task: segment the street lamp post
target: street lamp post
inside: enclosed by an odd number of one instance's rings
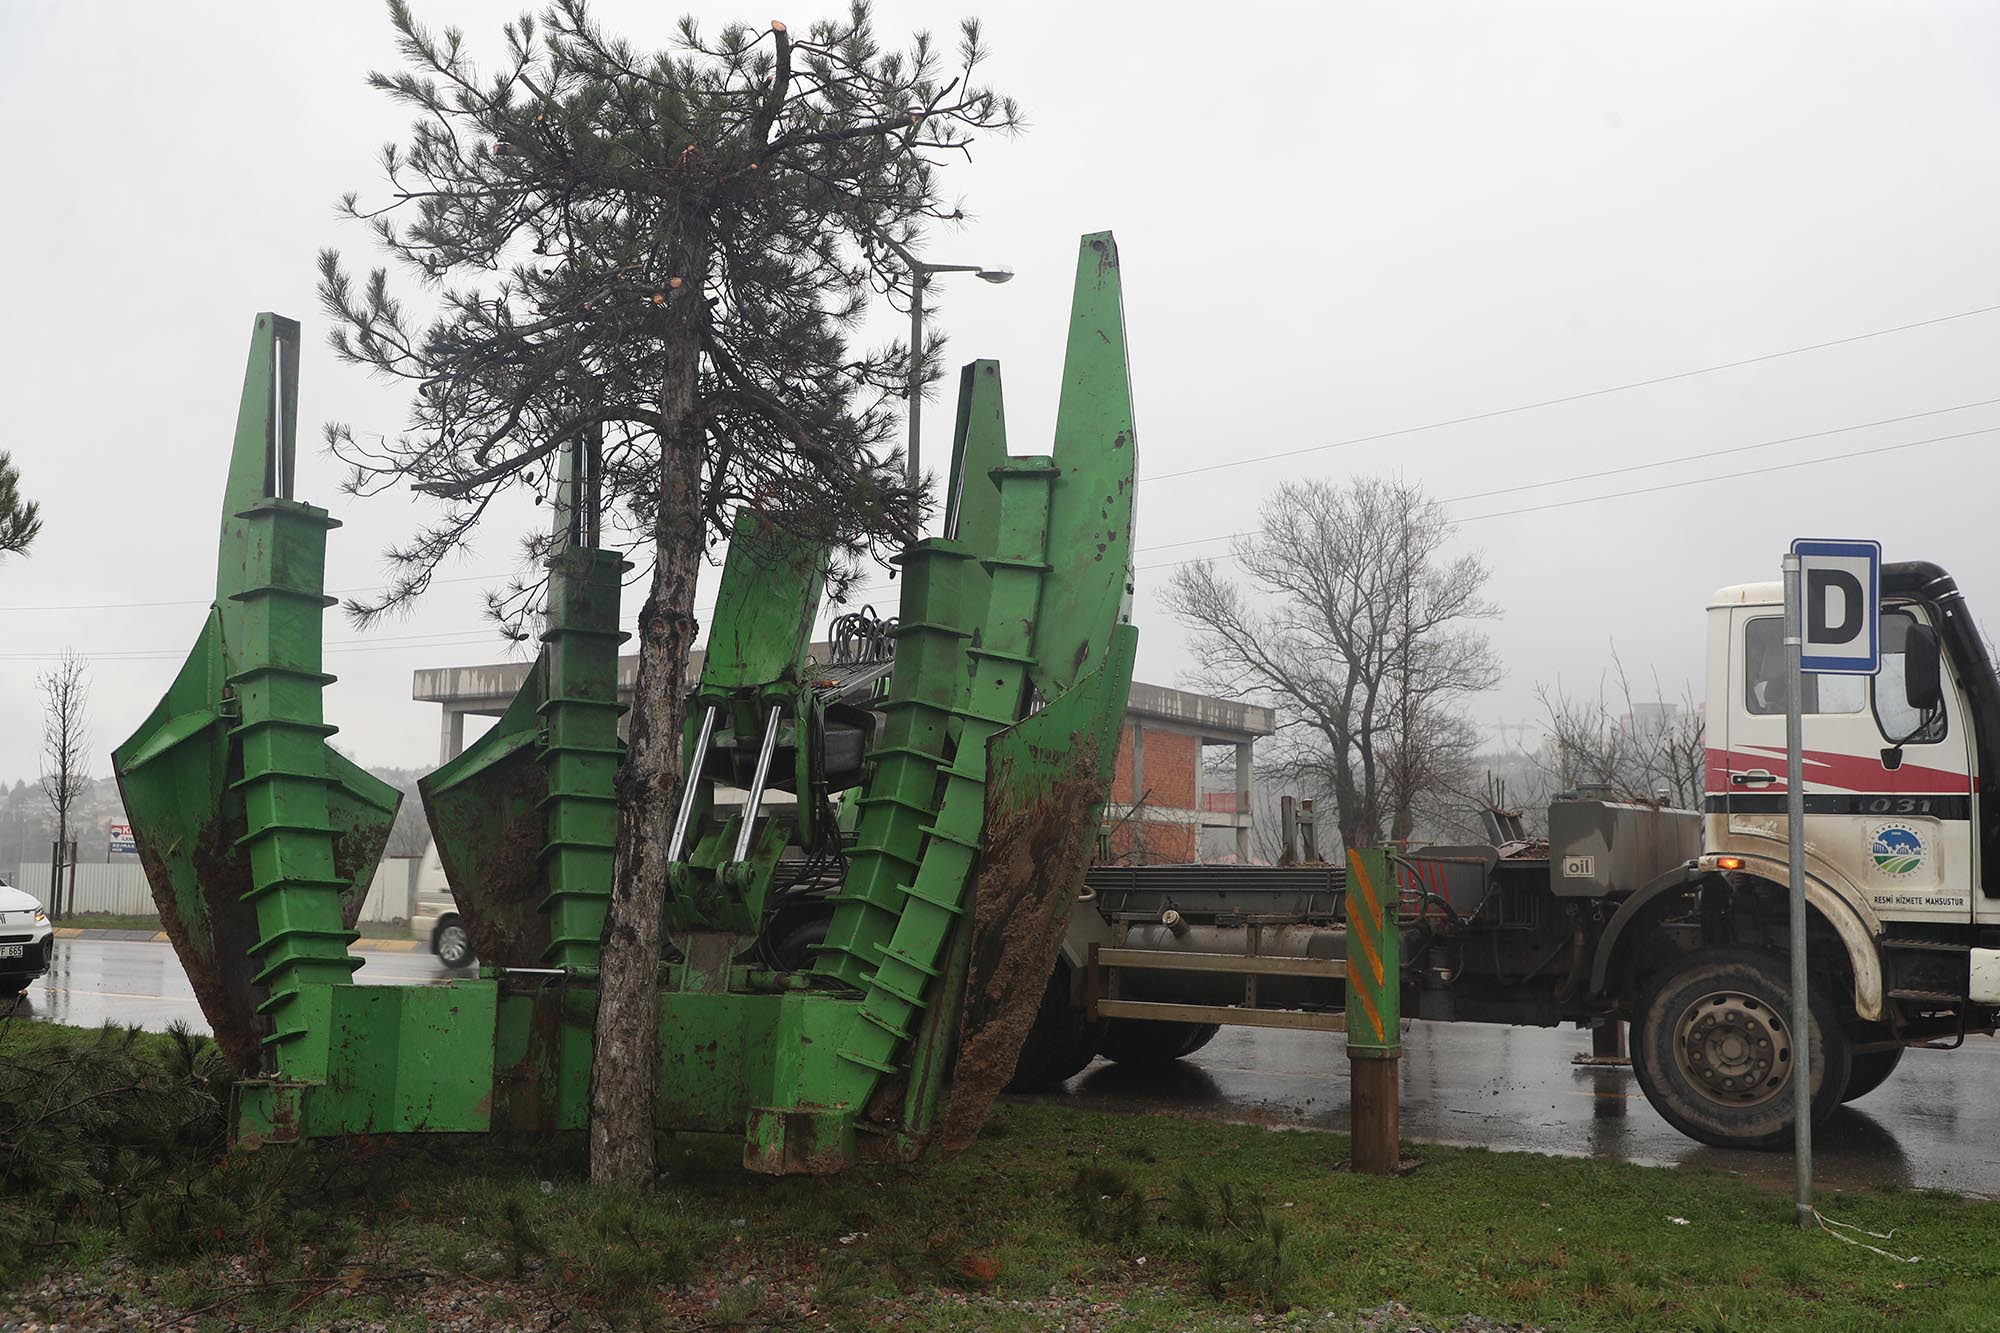
[[[897,247],[911,271],[911,328],[908,382],[908,419],[907,484],[914,493],[921,484],[920,455],[922,355],[923,322],[925,314],[924,296],[932,273],[971,272],[984,281],[996,284],[1008,282],[1014,275],[1010,269],[958,264],[937,264],[919,260]]]

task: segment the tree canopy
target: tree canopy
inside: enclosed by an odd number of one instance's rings
[[[910,254],[929,226],[965,216],[942,192],[941,163],[968,154],[974,129],[1012,131],[1019,117],[1012,101],[973,81],[984,54],[977,22],[964,22],[952,64],[927,33],[901,53],[878,46],[866,4],[797,38],[780,22],[761,32],[733,24],[711,37],[683,18],[673,50],[646,52],[602,31],[579,0],[506,24],[501,68],[482,75],[458,30],[428,31],[400,0],[389,7],[407,68],[368,81],[418,114],[407,141],[381,150],[391,198],[367,208],[351,193],[341,207],[371,226],[381,249],[426,298],[427,315],[394,292],[386,266],[357,280],[332,249],[320,255],[320,294],[336,354],[413,388],[408,429],[377,444],[336,422],[326,432],[358,493],[405,481],[443,502],[439,519],[391,553],[400,574],[381,600],[348,608],[361,619],[415,597],[508,486],[549,489],[552,457],[564,441],[602,429],[604,502],[630,544],[650,540],[660,516],[662,454],[682,449],[700,458],[700,509],[710,535],[723,533],[735,505],[752,500],[838,545],[862,545],[911,532],[916,517],[893,441],[909,358],[903,342],[857,349],[851,339],[871,296],[908,299]],[[503,609],[526,605],[519,588]]]
[[[0,451],[0,554],[25,554],[43,526],[38,504],[21,495],[19,473],[8,452]]]

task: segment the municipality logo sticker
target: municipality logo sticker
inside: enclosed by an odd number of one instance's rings
[[[1896,878],[1907,877],[1922,868],[1928,858],[1924,842],[1917,832],[1906,824],[1891,823],[1878,826],[1873,830],[1870,849],[1873,862],[1883,874]]]

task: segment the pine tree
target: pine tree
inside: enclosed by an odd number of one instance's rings
[[[19,475],[9,453],[0,450],[0,554],[24,554],[42,528],[38,503],[22,498],[19,487]]]
[[[601,432],[607,527],[620,527],[651,576],[638,620],[639,672],[620,796],[618,865],[602,958],[592,1099],[592,1173],[598,1181],[649,1179],[653,1166],[656,976],[671,805],[680,784],[683,673],[697,631],[693,602],[703,552],[746,501],[848,554],[907,540],[922,518],[893,443],[910,349],[899,344],[860,350],[849,341],[872,296],[908,300],[913,249],[932,225],[962,218],[940,193],[940,167],[969,148],[973,131],[1016,128],[1013,101],[971,81],[984,55],[977,23],[966,21],[950,67],[926,33],[902,53],[878,47],[865,3],[797,38],[778,21],[762,32],[732,24],[711,39],[683,19],[673,50],[646,53],[596,27],[583,0],[563,0],[505,27],[505,66],[482,77],[455,29],[433,34],[390,0],[405,71],[371,75],[371,84],[417,113],[408,143],[383,149],[392,198],[368,211],[350,194],[344,211],[371,224],[380,247],[427,291],[439,313],[425,320],[392,295],[386,268],[356,284],[333,251],[322,254],[320,293],[336,353],[415,389],[409,427],[399,438],[364,446],[345,425],[328,426],[329,445],[354,468],[348,486],[359,494],[404,481],[442,501],[442,517],[391,554],[401,573],[382,600],[348,607],[362,623],[418,596],[504,490],[548,488],[552,457],[565,441]],[[532,605],[532,584],[491,596],[494,614],[515,621]]]

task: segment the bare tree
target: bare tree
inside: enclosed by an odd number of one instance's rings
[[[52,862],[49,913],[58,917],[64,913],[63,868],[69,857],[71,809],[89,786],[88,761],[90,734],[87,710],[87,663],[72,650],[65,650],[57,666],[37,677],[37,685],[45,700],[42,787],[56,817],[58,854]]]
[[[1653,680],[1654,701],[1636,700],[1631,679],[1614,647],[1611,665],[1592,696],[1569,694],[1560,682],[1538,685],[1536,693],[1543,710],[1545,737],[1535,762],[1548,794],[1587,784],[1608,786],[1633,799],[1663,799],[1682,808],[1699,808],[1705,785],[1705,719],[1690,687],[1684,687],[1679,701],[1667,701],[1656,673]]]
[[[1238,540],[1234,557],[1250,577],[1249,593],[1204,561],[1179,569],[1166,590],[1168,609],[1193,630],[1200,685],[1215,692],[1249,695],[1272,704],[1280,719],[1268,776],[1332,799],[1340,839],[1349,847],[1377,842],[1386,829],[1407,838],[1427,796],[1468,782],[1473,733],[1456,711],[1468,696],[1496,685],[1501,673],[1485,636],[1469,623],[1499,614],[1481,595],[1489,572],[1479,555],[1447,556],[1454,529],[1441,504],[1407,481],[1363,478],[1343,485],[1312,480],[1282,485],[1262,505],[1260,531]]]

